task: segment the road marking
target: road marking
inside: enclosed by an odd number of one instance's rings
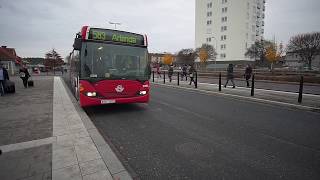
[[[255,90],[260,91],[271,92],[280,93],[294,95],[298,95],[298,93],[294,92],[283,91],[277,90],[273,90],[265,89],[255,88]],[[303,96],[318,97],[320,97],[320,95],[312,94],[307,94],[303,93]],[[242,89],[246,89],[251,90],[251,88],[242,87],[240,86],[236,86],[236,89],[233,90]],[[214,86],[218,86],[218,84],[204,83],[197,83],[200,84]],[[226,86],[229,87],[233,87],[231,86]]]
[[[256,102],[263,103],[275,104],[279,105],[292,107],[306,110],[315,111],[320,111],[320,108],[307,106],[294,104],[269,100],[256,98],[254,97],[249,97],[237,95],[224,93],[222,92],[217,92],[205,90],[190,88],[179,86],[163,84],[158,83],[154,83],[154,84],[164,86],[183,89],[191,91],[199,91],[205,93],[219,95],[227,96],[236,98],[245,99],[249,99]]]
[[[259,88],[255,88],[256,91],[262,91],[269,92],[280,93],[294,95],[298,95],[298,93],[296,92],[283,91],[277,90],[263,89]],[[316,97],[320,97],[320,95],[314,94],[303,93],[303,96]],[[200,84],[212,86],[218,86],[216,87],[220,86],[218,84],[210,83],[205,83],[201,82],[203,83],[198,82],[198,84]],[[236,86],[236,88],[232,90],[237,90],[242,89],[247,90],[251,90],[251,88],[248,88],[240,86]],[[178,80],[172,80],[172,82],[176,82]],[[180,81],[180,83],[187,82],[185,81]],[[226,86],[229,87],[233,87],[231,86]],[[159,80],[159,79],[155,79],[155,80]],[[160,80],[164,80],[162,79],[160,79]],[[157,83],[159,83],[158,81]]]
[[[6,145],[0,146],[0,148],[4,153],[7,152],[15,151],[19,150],[32,148],[34,147],[38,147],[40,146],[54,143],[57,140],[56,137],[51,137],[47,138],[41,139],[29,141],[13,144]]]

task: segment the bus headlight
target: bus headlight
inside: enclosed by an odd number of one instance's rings
[[[88,92],[85,94],[89,97],[95,97],[96,96],[96,92]]]
[[[147,91],[141,91],[140,90],[139,95],[146,95],[147,93]]]

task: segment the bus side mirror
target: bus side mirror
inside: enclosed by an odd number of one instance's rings
[[[74,50],[81,50],[82,43],[82,39],[80,38],[75,38],[73,46]]]

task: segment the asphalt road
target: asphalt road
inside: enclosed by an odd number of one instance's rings
[[[229,179],[274,179],[320,179],[320,114],[316,113],[257,103],[237,100],[220,96],[211,95],[185,90],[153,85],[152,90],[152,97],[149,104],[114,105],[88,108],[87,113],[107,141],[112,143],[120,158],[135,178],[148,180],[161,179]]]

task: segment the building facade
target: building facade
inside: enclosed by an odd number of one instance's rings
[[[19,70],[21,62],[22,62],[21,58],[19,56],[18,57],[14,48],[7,48],[7,46],[1,46],[0,49],[0,61],[8,71],[9,75],[13,75]]]
[[[217,57],[217,61],[240,61],[244,60],[246,61],[251,60],[244,55],[246,51],[255,41],[259,41],[263,39],[264,29],[265,7],[265,0],[196,0],[195,21],[195,48],[201,47],[204,43],[212,45],[216,50],[218,54]]]
[[[308,65],[305,60],[304,62],[301,57],[297,54],[299,53],[291,52],[287,52],[285,58],[285,65],[288,66],[288,67],[296,70],[307,69]],[[313,70],[320,70],[320,55],[316,55],[311,62],[311,66]]]

